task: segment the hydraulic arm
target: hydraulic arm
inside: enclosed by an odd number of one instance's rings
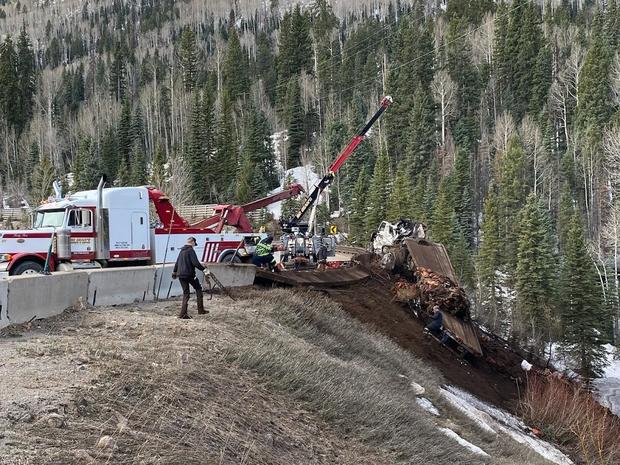
[[[318,184],[310,194],[295,216],[288,221],[282,221],[281,225],[283,232],[292,232],[292,228],[301,227],[300,221],[309,210],[315,205],[323,191],[331,184],[337,172],[365,138],[368,132],[373,125],[380,117],[393,101],[390,96],[386,96],[382,100],[379,108],[360,131],[354,137],[336,159],[329,167],[327,172]]]

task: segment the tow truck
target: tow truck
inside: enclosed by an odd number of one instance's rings
[[[229,205],[217,205],[213,216],[192,225],[179,215],[168,197],[160,190],[150,187],[129,187],[105,188],[103,178],[96,190],[77,192],[63,198],[57,193],[56,198],[38,207],[35,211],[31,230],[0,230],[0,276],[30,274],[46,271],[67,271],[76,269],[169,263],[175,261],[188,236],[197,238],[196,252],[203,262],[248,262],[258,241],[267,235],[255,233],[246,214],[276,202],[299,195],[304,189],[298,184],[291,185],[282,192],[241,206]]]
[[[358,132],[330,166],[327,172],[315,187],[300,208],[291,219],[281,219],[280,224],[283,234],[281,241],[285,249],[283,260],[295,257],[303,257],[311,262],[316,260],[316,253],[322,242],[326,245],[330,254],[334,255],[336,242],[334,236],[326,236],[322,233],[317,235],[316,226],[316,210],[322,193],[330,186],[338,171],[366,137],[369,130],[393,102],[392,96],[385,96],[382,100],[378,109],[359,132]],[[311,209],[310,216],[307,224],[301,221]]]

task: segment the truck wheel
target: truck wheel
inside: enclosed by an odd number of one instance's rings
[[[43,270],[43,266],[38,263],[34,261],[24,261],[15,267],[12,271],[12,275],[19,275],[38,274]]]
[[[228,253],[221,258],[220,263],[240,263],[242,262],[240,258],[237,254],[229,253]]]

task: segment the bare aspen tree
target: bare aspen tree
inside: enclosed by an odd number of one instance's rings
[[[552,167],[546,158],[544,149],[543,136],[539,126],[536,122],[530,115],[526,115],[522,121],[520,131],[525,148],[533,169],[533,191],[535,195],[540,194],[540,187]]]
[[[440,111],[441,125],[441,140],[443,146],[446,142],[447,120],[454,115],[456,99],[457,86],[451,78],[447,70],[443,69],[437,73],[436,72],[432,85],[433,94],[436,102],[438,103]]]

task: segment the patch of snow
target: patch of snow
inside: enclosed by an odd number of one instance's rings
[[[478,409],[472,407],[472,405],[464,399],[450,391],[450,387],[440,388],[440,393],[450,404],[469,418],[482,430],[488,433],[495,435],[498,434],[496,430],[489,425],[494,421],[488,414]]]
[[[485,431],[501,432],[509,436],[517,442],[527,446],[547,460],[558,465],[573,465],[572,461],[553,445],[530,434],[529,429],[522,421],[505,411],[485,403],[465,391],[452,386],[440,387],[440,393],[453,405],[478,424],[482,422],[486,424]]]
[[[416,398],[416,402],[421,408],[435,416],[440,416],[440,414],[437,408],[433,405],[431,401],[426,398],[422,397]]]
[[[456,433],[450,429],[446,428],[439,428],[439,430],[447,436],[453,439],[461,445],[472,452],[479,455],[486,456],[490,455],[477,446],[464,439]]]
[[[283,191],[288,179],[290,178],[292,183],[300,183],[307,193],[311,192],[320,180],[312,165],[304,165],[287,170],[281,177],[281,186],[271,191],[268,195],[272,195]],[[282,202],[278,202],[267,206],[268,211],[277,219],[281,218]]]
[[[610,409],[613,414],[620,416],[620,361],[618,358],[618,348],[610,344],[604,345],[607,355],[607,365],[604,371],[603,377],[594,381],[594,384],[596,388],[595,397],[602,405]]]

